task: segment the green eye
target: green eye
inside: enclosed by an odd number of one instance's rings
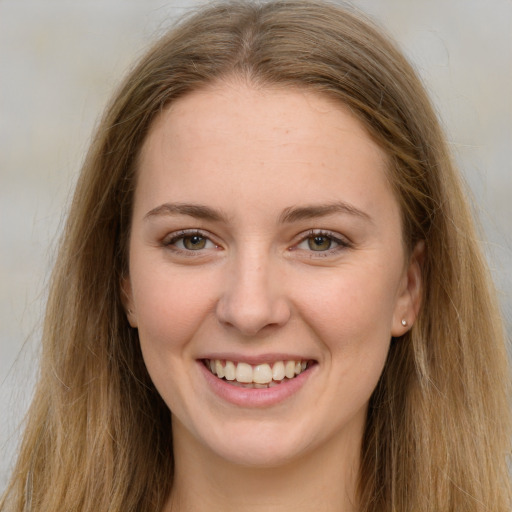
[[[351,242],[347,240],[345,236],[335,232],[320,230],[315,230],[313,229],[303,234],[303,238],[293,249],[304,251],[309,254],[309,257],[314,257],[316,252],[317,257],[335,256],[347,249],[352,247]]]
[[[326,236],[316,235],[318,236],[308,237],[307,241],[309,249],[313,251],[325,251],[330,249],[332,245],[332,239]]]
[[[167,248],[183,256],[187,255],[192,256],[195,252],[194,256],[198,256],[212,250],[219,248],[211,239],[208,234],[200,231],[190,230],[184,230],[170,235],[166,238],[162,240],[162,244]]]
[[[183,246],[188,250],[200,250],[205,248],[207,242],[207,238],[197,235],[193,235],[189,236],[184,236],[182,239]]]

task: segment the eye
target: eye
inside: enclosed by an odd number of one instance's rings
[[[181,242],[184,247],[188,250],[198,250],[203,249],[207,246],[208,239],[199,235],[192,235],[190,236],[186,236],[181,238]]]
[[[311,230],[295,247],[295,249],[321,253],[332,253],[351,246],[350,242],[339,235],[329,232],[315,230]]]
[[[314,251],[323,251],[328,250],[332,247],[333,241],[330,237],[322,235],[318,235],[313,237],[309,237],[306,239],[308,248]]]
[[[206,249],[214,249],[218,247],[210,238],[201,232],[192,231],[192,232],[182,231],[177,234],[172,234],[163,241],[164,245],[176,251],[191,252],[200,251]]]

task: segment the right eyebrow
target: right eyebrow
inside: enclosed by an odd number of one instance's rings
[[[165,203],[151,210],[144,216],[144,220],[159,216],[163,216],[184,215],[200,219],[220,222],[221,221],[226,222],[227,216],[220,211],[206,206],[186,203]]]
[[[285,223],[295,222],[306,219],[313,219],[335,214],[346,214],[358,217],[371,223],[373,223],[373,221],[369,214],[359,209],[348,203],[341,201],[333,203],[306,206],[302,207],[294,207],[286,208],[280,217],[280,222]]]

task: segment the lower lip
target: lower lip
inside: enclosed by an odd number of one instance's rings
[[[281,403],[296,394],[306,382],[316,365],[309,368],[297,376],[290,380],[285,381],[275,386],[268,388],[245,388],[230,384],[227,380],[220,379],[211,373],[205,366],[202,361],[197,361],[200,369],[207,383],[216,395],[225,401],[241,407],[260,408],[272,406]]]

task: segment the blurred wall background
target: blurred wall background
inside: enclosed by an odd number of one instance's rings
[[[18,441],[17,427],[28,404],[35,379],[39,336],[47,282],[70,194],[93,129],[111,92],[135,58],[185,10],[199,3],[192,0],[85,0],[73,2],[66,0],[0,0],[0,491],[4,488],[11,459]],[[373,16],[396,38],[423,78],[445,125],[452,148],[475,197],[474,207],[485,229],[486,248],[501,297],[509,334],[512,328],[512,0],[354,0],[355,4]]]

